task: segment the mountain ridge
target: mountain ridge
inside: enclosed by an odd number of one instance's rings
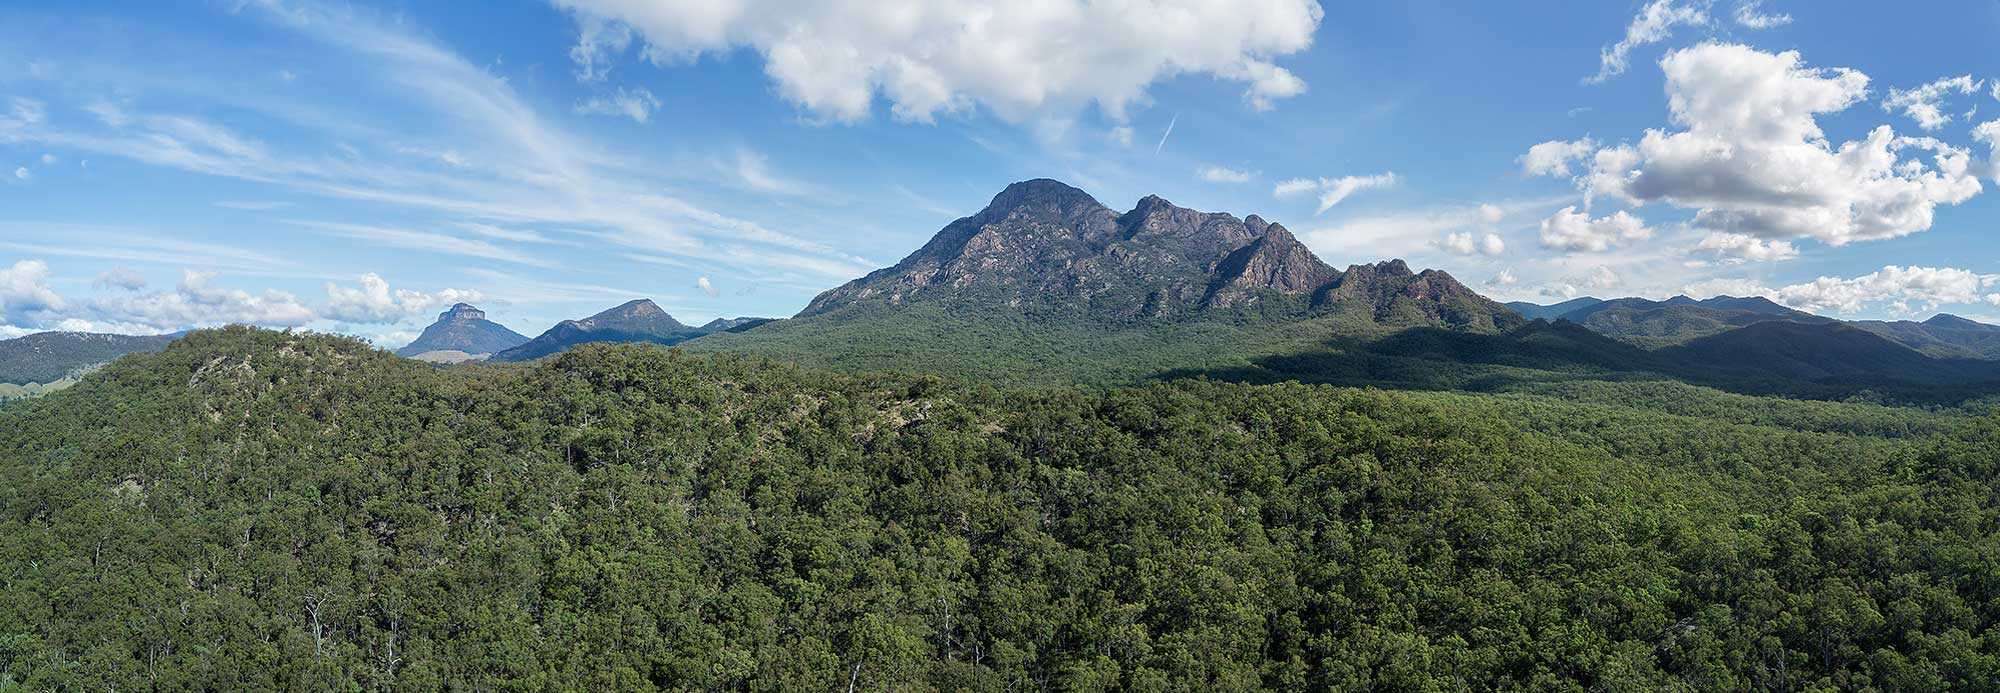
[[[705,332],[681,323],[651,300],[642,298],[632,300],[582,319],[564,320],[536,337],[519,345],[493,354],[489,360],[497,362],[529,361],[561,352],[576,345],[600,342],[644,342],[665,345],[673,345],[700,336]]]
[[[817,295],[795,318],[811,318],[859,304],[896,305],[911,301],[956,300],[971,303],[1118,321],[1197,315],[1215,310],[1235,310],[1275,301],[1292,303],[1294,313],[1322,309],[1339,312],[1338,302],[1363,296],[1376,301],[1392,301],[1398,291],[1415,301],[1452,299],[1461,303],[1453,309],[1369,310],[1372,315],[1445,320],[1462,327],[1494,329],[1519,323],[1519,316],[1465,287],[1440,269],[1413,275],[1399,259],[1338,270],[1322,261],[1283,226],[1253,215],[1243,218],[1179,207],[1156,194],[1141,198],[1129,212],[1117,213],[1081,190],[1055,180],[1035,179],[1008,185],[981,211],[950,223],[902,261]],[[1360,276],[1342,280],[1359,267]]]

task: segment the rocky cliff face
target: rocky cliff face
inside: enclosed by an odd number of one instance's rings
[[[1245,218],[1181,208],[1157,196],[1148,196],[1120,215],[1081,190],[1053,180],[1041,179],[1012,184],[978,213],[949,224],[919,250],[892,266],[821,294],[799,315],[806,318],[854,305],[946,300],[965,308],[998,307],[1120,320],[1171,317],[1252,306],[1262,301],[1295,297],[1299,310],[1349,310],[1383,319],[1497,329],[1520,323],[1520,317],[1436,270],[1413,275],[1402,261],[1357,266],[1344,273],[1325,264],[1283,227],[1253,215]]]
[[[1207,305],[1222,307],[1254,302],[1262,291],[1274,291],[1283,294],[1309,294],[1335,281],[1341,274],[1324,263],[1280,225],[1266,224],[1254,214],[1246,220],[1246,227],[1261,230],[1261,236],[1232,252],[1219,263],[1214,274],[1215,281],[1206,299]]]

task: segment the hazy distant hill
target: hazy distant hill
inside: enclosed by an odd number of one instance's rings
[[[1601,301],[1565,312],[1557,318],[1578,323],[1597,332],[1650,348],[1674,345],[1756,323],[1777,320],[1811,323],[1826,323],[1834,320],[1781,306],[1762,297],[1740,297],[1721,296],[1699,300],[1684,296],[1676,296],[1663,302],[1639,298],[1623,298]]]
[[[1530,319],[1545,319],[1554,320],[1569,312],[1602,302],[1602,300],[1592,297],[1580,297],[1553,304],[1545,305],[1522,301],[1507,302],[1502,304]]]
[[[739,317],[735,318],[716,318],[698,328],[704,333],[725,332],[738,332],[754,328],[772,321],[772,318],[754,317]]]
[[[59,380],[77,370],[111,361],[128,353],[160,351],[177,335],[136,336],[79,332],[43,332],[0,341],[0,383],[23,385],[30,383],[48,383]]]
[[[666,345],[676,344],[706,333],[681,323],[648,299],[637,299],[580,320],[563,321],[542,334],[518,346],[495,353],[489,361],[528,361],[554,354],[580,344],[599,342],[643,342]]]
[[[1903,321],[1857,321],[1850,323],[1858,328],[1872,332],[1932,356],[1943,358],[1967,358],[2000,359],[2000,326],[1977,322],[1949,314],[1939,314],[1923,322]]]
[[[1815,324],[1784,321],[1768,321],[1698,339],[1661,351],[1666,356],[1690,364],[1698,364],[1711,373],[1817,379],[1832,377],[1862,377],[1944,383],[1967,380],[1994,380],[2000,373],[2000,363],[1965,359],[1935,359],[1864,329],[1833,321]]]
[[[1550,305],[1516,302],[1505,304],[1528,317],[1572,321],[1606,335],[1650,348],[1671,346],[1761,322],[1782,321],[1815,324],[1843,322],[1783,306],[1765,298],[1721,296],[1700,300],[1680,295],[1661,302],[1639,298],[1600,299],[1583,298]],[[1846,323],[1938,359],[2000,359],[2000,327],[1941,313],[1923,322],[1865,320]]]
[[[395,352],[399,355],[427,360],[446,362],[479,359],[526,343],[530,339],[500,324],[486,320],[486,313],[468,304],[458,303],[439,315],[438,320],[426,328],[418,338]]]

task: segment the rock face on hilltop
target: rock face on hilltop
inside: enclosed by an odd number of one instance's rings
[[[1414,274],[1400,261],[1337,270],[1320,260],[1285,228],[1253,215],[1245,219],[1179,207],[1155,195],[1141,199],[1131,211],[1119,214],[1077,188],[1043,178],[1014,184],[999,193],[984,210],[949,224],[929,242],[897,264],[819,295],[798,317],[812,317],[851,306],[950,301],[969,309],[1004,306],[1030,312],[1116,320],[1179,317],[1282,300],[1299,311],[1337,312],[1489,330],[1521,323],[1520,316],[1470,290],[1439,270]]]
[[[415,358],[430,356],[424,360],[443,362],[480,359],[492,354],[521,345],[530,339],[500,324],[487,320],[484,312],[468,304],[458,302],[439,315],[438,320],[426,328],[420,336],[405,347],[395,350],[397,355]]]
[[[637,299],[581,320],[565,320],[527,343],[493,354],[491,361],[527,361],[558,353],[575,345],[596,342],[644,342],[667,345],[676,344],[706,333],[702,330],[684,325],[648,299]]]

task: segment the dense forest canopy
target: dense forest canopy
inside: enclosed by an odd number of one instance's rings
[[[240,689],[467,690],[1972,690],[2000,682],[2000,419],[1976,409],[1923,409],[1747,397],[1671,382],[1549,382],[1486,395],[1184,380],[1131,388],[1007,390],[918,376],[844,376],[733,356],[694,356],[650,345],[588,345],[534,364],[433,369],[343,338],[235,328],[194,333],[160,354],[127,357],[64,392],[0,407],[0,688],[29,690]]]

